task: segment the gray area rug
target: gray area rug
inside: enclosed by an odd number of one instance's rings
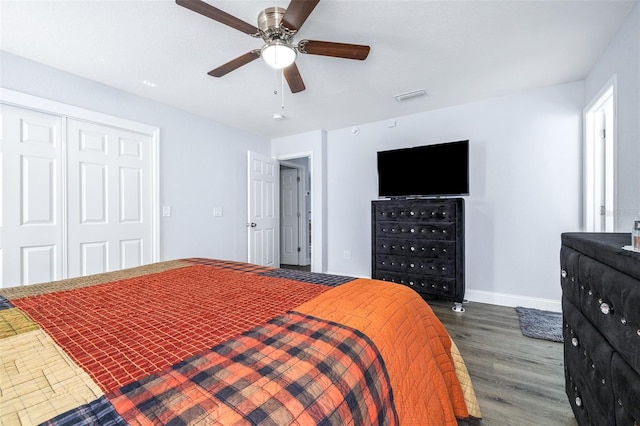
[[[519,315],[520,327],[523,335],[533,338],[558,342],[563,342],[562,327],[562,313],[522,307],[515,307],[516,311]]]

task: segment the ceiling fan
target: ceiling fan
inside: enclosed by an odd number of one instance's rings
[[[212,70],[208,74],[215,77],[221,77],[261,57],[270,65],[277,69],[281,69],[292,93],[297,93],[306,89],[295,61],[297,53],[361,60],[366,59],[370,50],[370,46],[334,42],[310,40],[301,40],[296,44],[292,44],[292,39],[307,19],[320,0],[291,0],[287,8],[271,7],[260,12],[258,16],[258,28],[221,10],[201,0],[176,0],[177,4],[249,35],[256,38],[261,38],[265,44],[261,49],[252,50]]]

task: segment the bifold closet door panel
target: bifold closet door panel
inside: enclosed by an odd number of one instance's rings
[[[68,276],[73,277],[117,270],[141,265],[152,261],[152,140],[151,136],[101,124],[72,119],[67,119],[68,233]]]
[[[6,287],[52,281],[63,277],[62,224],[62,121],[60,117],[28,109],[0,104],[0,206],[0,287]]]

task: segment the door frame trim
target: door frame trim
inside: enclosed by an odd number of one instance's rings
[[[303,174],[297,186],[298,206],[298,211],[302,214],[298,219],[298,225],[299,229],[298,234],[298,243],[301,249],[298,255],[298,266],[306,266],[310,264],[310,259],[307,255],[308,242],[309,238],[309,234],[306,220],[307,216],[305,198],[305,194],[309,189],[307,188],[306,175],[307,177],[306,167],[301,165],[284,160],[279,162],[281,166],[297,169],[299,174]],[[282,250],[282,242],[281,240],[280,250]],[[279,168],[279,177],[282,170]],[[280,221],[280,227],[282,227],[282,221]],[[280,237],[282,229],[279,229]],[[282,201],[282,192],[280,198]],[[299,234],[303,231],[303,235]],[[301,261],[301,255],[303,258]]]
[[[13,106],[58,116],[64,121],[62,139],[66,141],[66,120],[72,118],[92,122],[124,129],[146,135],[151,137],[151,173],[152,197],[151,206],[152,248],[151,253],[152,257],[151,262],[158,262],[160,258],[159,183],[159,145],[160,131],[158,127],[118,117],[44,98],[0,87],[0,103]],[[64,200],[67,196],[66,183],[66,178],[63,178],[61,193]],[[66,144],[62,144],[63,166],[66,167]],[[66,258],[63,264],[62,277],[66,278],[68,273]],[[67,238],[63,232],[63,252],[67,247]],[[66,221],[62,220],[63,231],[66,231]],[[66,218],[66,206],[63,205],[63,214]]]
[[[583,125],[582,156],[583,179],[582,186],[582,229],[587,231],[592,228],[590,224],[593,218],[593,201],[590,193],[593,189],[591,182],[591,173],[593,165],[592,151],[593,147],[593,127],[592,112],[601,101],[602,97],[609,91],[612,91],[613,103],[612,119],[613,123],[613,135],[610,134],[613,153],[613,166],[614,172],[612,186],[613,184],[613,231],[617,226],[618,197],[617,196],[617,177],[615,173],[617,169],[617,133],[618,129],[617,120],[617,74],[613,74],[603,85],[587,104],[584,108],[582,118]]]
[[[308,189],[311,195],[310,206],[312,222],[312,230],[308,237],[311,239],[311,249],[310,268],[312,272],[322,272],[322,258],[323,240],[322,235],[318,230],[320,227],[319,222],[322,217],[322,210],[315,211],[317,207],[319,210],[322,206],[320,199],[320,194],[316,193],[321,191],[316,190],[318,182],[320,178],[321,170],[316,172],[314,168],[314,150],[308,151],[295,152],[278,155],[274,158],[281,162],[298,158],[308,158],[308,171],[311,181],[311,187]]]

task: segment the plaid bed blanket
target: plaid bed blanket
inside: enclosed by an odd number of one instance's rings
[[[99,400],[72,410],[45,423],[49,425],[134,424],[207,424],[213,417],[218,424],[254,425],[325,424],[330,425],[361,424],[394,425],[398,421],[388,377],[382,358],[368,338],[354,329],[294,312],[290,312],[235,338],[177,364],[166,370],[127,385]]]
[[[293,274],[248,264],[207,259],[183,259],[110,273],[46,284],[0,290],[0,424],[94,425],[209,424],[293,425],[322,424],[386,425],[414,423],[441,425],[456,423],[456,418],[479,417],[479,410],[473,411],[474,396],[463,361],[455,355],[447,333],[420,297],[401,286],[368,280],[311,273]],[[435,330],[424,335],[425,327]]]

